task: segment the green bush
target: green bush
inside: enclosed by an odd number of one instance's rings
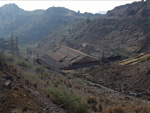
[[[16,59],[16,64],[22,67],[29,68],[31,68],[33,66],[28,62],[20,59]]]
[[[118,49],[114,49],[113,52],[113,53],[121,55],[126,55],[127,53],[125,50],[117,48]]]
[[[90,23],[90,19],[88,17],[86,20],[86,24]]]
[[[53,101],[55,103],[59,105],[63,104],[72,100],[76,98],[78,98],[78,99],[72,102],[67,104],[68,105],[63,106],[64,108],[65,110],[66,108],[67,113],[88,113],[88,108],[86,104],[82,102],[80,97],[77,95],[64,89],[65,88],[58,89],[54,88],[52,89],[48,89],[49,94],[50,92],[50,97]]]
[[[5,60],[8,62],[13,62],[14,61],[14,57],[11,55],[5,55]]]
[[[44,68],[40,66],[36,66],[38,67],[35,67],[35,71],[38,73],[44,74],[42,73],[44,73]]]
[[[18,58],[18,57],[7,54],[5,56],[5,60],[8,62],[12,62],[17,65],[22,66],[20,67],[31,68],[32,66],[32,64],[31,63],[24,60],[25,59]]]
[[[24,67],[28,67],[27,63],[25,61],[21,61],[17,63],[18,65]]]
[[[5,63],[4,53],[1,51],[0,52],[0,68],[2,69]]]

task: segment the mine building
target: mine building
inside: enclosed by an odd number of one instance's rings
[[[44,55],[43,55],[39,58],[40,60],[48,65],[53,68],[58,69],[75,69],[91,66],[98,65],[99,63],[98,59],[88,55],[84,53],[69,47],[62,45],[58,47],[57,47],[54,49],[49,51]]]

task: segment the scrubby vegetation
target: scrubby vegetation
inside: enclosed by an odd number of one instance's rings
[[[54,88],[52,89],[48,89],[48,90],[50,94],[50,96],[54,103],[58,104],[59,105],[66,103],[72,100],[75,100],[63,106],[67,111],[67,113],[88,113],[88,108],[86,104],[82,102],[81,97],[71,92],[70,92],[63,88],[59,88],[59,89]]]
[[[44,68],[41,66],[35,66],[34,68],[37,73],[43,74],[44,72]]]
[[[44,67],[39,65],[33,66],[31,62],[23,60],[24,59],[17,58],[13,56],[6,55],[6,61],[9,61],[9,63],[13,64],[13,68],[18,70],[16,72],[24,78],[26,82],[29,86],[33,86],[34,88],[42,91],[46,94],[47,98],[48,99],[52,100],[56,105],[61,107],[55,108],[57,109],[62,108],[68,113],[149,113],[149,107],[143,106],[138,106],[134,108],[136,109],[132,109],[129,107],[130,103],[126,103],[128,104],[126,105],[123,104],[123,100],[119,99],[120,103],[116,102],[118,101],[113,101],[111,97],[110,99],[109,96],[113,96],[107,92],[101,92],[99,88],[94,89],[94,87],[90,86],[83,81],[77,79],[69,73],[64,76],[63,77],[60,73],[45,69]],[[32,66],[26,66],[15,63],[17,60],[18,62],[23,61],[30,64]],[[53,111],[53,108],[48,109]],[[71,71],[69,72],[73,72],[75,71]],[[131,99],[129,102],[132,101]]]
[[[8,62],[10,62],[14,64],[18,65],[22,67],[29,68],[33,67],[33,64],[31,62],[27,61],[23,58],[14,56],[9,54],[5,54],[5,60]]]

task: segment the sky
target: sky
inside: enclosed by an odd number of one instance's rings
[[[73,10],[77,12],[78,11],[80,11],[82,13],[86,12],[97,13],[100,11],[104,12],[110,10],[112,10],[114,7],[122,5],[129,3],[131,3],[135,1],[142,1],[140,0],[98,0],[100,1],[96,0],[90,0],[92,1],[88,0],[89,1],[85,0],[79,0],[81,1],[77,0],[76,1],[70,0],[65,1],[63,0],[49,0],[51,1],[47,0],[41,0],[43,1],[39,0],[38,1],[34,0],[25,0],[21,1],[23,0],[18,1],[10,0],[1,0],[0,3],[0,7],[4,5],[5,4],[14,3],[20,7],[21,8],[25,10],[30,11],[38,9],[48,9],[50,7],[54,7],[52,6],[59,7],[57,6],[61,7],[65,7],[71,10]]]

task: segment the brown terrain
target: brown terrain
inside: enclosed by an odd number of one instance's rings
[[[134,58],[129,59],[113,63],[107,64],[101,64],[98,66],[85,69],[78,70],[77,69],[73,75],[80,78],[80,77],[91,81],[108,87],[110,88],[118,91],[121,92],[141,98],[145,99],[150,100],[150,86],[149,88],[150,80],[150,59],[149,61],[150,57],[149,54],[147,55],[145,55]]]
[[[150,2],[146,1],[147,2],[136,2],[131,4],[120,6],[110,11],[106,15],[84,19],[80,19],[72,25],[54,32],[49,36],[40,42],[36,48],[32,49],[35,53],[44,53],[60,44],[62,44],[99,58],[100,64],[96,66],[83,68],[74,70],[50,70],[47,66],[34,63],[32,61],[35,56],[32,52],[21,49],[20,57],[18,57],[8,54],[3,55],[0,51],[0,113],[150,113],[150,67],[149,40],[150,16],[149,10]],[[122,59],[116,59],[113,62],[109,60],[114,54],[123,57]]]
[[[47,113],[47,111],[51,108],[53,108],[57,106],[53,104],[41,90],[37,89],[35,85],[34,86],[30,84],[28,80],[25,80],[23,76],[18,72],[17,71],[16,67],[6,65],[1,69],[0,74],[0,113]],[[63,113],[63,110],[59,109],[53,111],[55,112],[59,112]]]
[[[118,65],[122,65],[121,63],[125,64],[124,61],[114,64],[102,65],[94,67],[86,68],[75,70],[71,70],[59,72],[52,71],[46,69],[41,66],[33,66],[29,68],[24,65],[20,65],[12,64],[12,62],[5,64],[5,66],[1,65],[0,88],[1,88],[0,99],[0,107],[1,113],[52,113],[50,112],[57,113],[102,113],[118,113],[117,110],[120,113],[138,113],[149,113],[150,109],[150,104],[148,96],[140,98],[136,98],[136,95],[125,95],[126,91],[130,90],[134,92],[134,89],[139,88],[139,92],[143,88],[145,88],[142,93],[148,93],[149,87],[145,87],[148,82],[142,85],[144,81],[138,82],[141,77],[136,75],[136,81],[129,73],[125,77],[125,74],[120,76],[115,74],[116,73],[122,72],[123,68],[125,68],[124,73],[132,67],[128,66],[116,66]],[[106,88],[101,87],[89,82],[91,81],[109,87],[116,90],[120,91],[122,93],[119,93],[109,90]],[[130,85],[135,83],[140,83],[136,87],[131,89]],[[146,72],[145,68],[141,68],[141,72],[145,71]],[[141,62],[144,65],[148,61],[147,58],[145,62]],[[138,59],[139,63],[133,66],[137,66],[141,63]],[[133,80],[135,81],[129,83],[128,82]],[[67,103],[71,101],[74,100],[73,102]],[[130,64],[135,63],[134,61]],[[80,99],[76,101],[75,99]],[[147,75],[143,75],[144,77]],[[143,87],[137,87],[141,86]]]

